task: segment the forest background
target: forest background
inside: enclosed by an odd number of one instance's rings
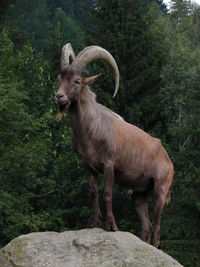
[[[0,4],[0,173],[0,247],[18,235],[36,231],[62,231],[70,229],[80,229],[86,227],[90,212],[90,206],[87,181],[80,158],[75,154],[71,140],[71,132],[67,116],[59,123],[56,118],[58,112],[54,102],[54,95],[57,89],[56,78],[59,72],[61,47],[69,41],[77,53],[86,46],[93,44],[101,46],[111,52],[118,64],[121,77],[119,92],[115,99],[112,99],[114,84],[112,70],[103,62],[93,63],[86,73],[92,75],[102,72],[102,78],[92,86],[98,101],[120,114],[125,119],[148,132],[153,136],[160,138],[175,165],[175,174],[172,192],[171,204],[165,207],[161,220],[161,239],[160,248],[178,260],[185,266],[200,266],[200,146],[200,7],[185,0],[173,0],[170,13],[162,1],[136,0],[36,0],[32,1],[24,0],[2,0]],[[133,209],[131,199],[126,189],[114,186],[114,212],[120,229],[140,235],[140,225]],[[100,201],[102,208],[103,177],[99,176],[99,185],[101,194]]]

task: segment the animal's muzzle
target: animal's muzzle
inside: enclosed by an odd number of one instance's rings
[[[68,106],[69,105],[69,101],[67,97],[65,95],[58,93],[55,95],[55,100],[56,104],[58,104],[60,106]]]

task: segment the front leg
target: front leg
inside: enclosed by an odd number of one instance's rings
[[[90,191],[90,197],[92,209],[92,214],[88,222],[88,226],[89,228],[93,228],[99,226],[101,222],[102,217],[101,212],[99,206],[99,202],[98,191],[96,174],[93,173],[88,166],[85,166],[86,172],[87,172],[88,180]]]
[[[104,199],[106,206],[106,230],[111,231],[109,230],[117,231],[118,229],[117,224],[116,224],[112,209],[112,189],[114,182],[114,166],[113,162],[107,162],[104,166]]]

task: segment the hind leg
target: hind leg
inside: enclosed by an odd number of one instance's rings
[[[153,245],[157,248],[159,246],[160,234],[160,217],[164,206],[165,200],[164,191],[163,193],[162,189],[155,192],[155,196],[154,213],[154,234]]]
[[[163,208],[167,198],[169,197],[169,189],[171,185],[173,178],[174,171],[173,169],[173,165],[172,165],[168,174],[167,179],[159,179],[155,180],[154,191],[154,235],[153,244],[156,248],[157,247],[159,246],[160,234],[160,219]]]
[[[144,193],[134,193],[133,199],[134,203],[134,206],[137,214],[141,223],[142,232],[141,237],[142,240],[148,243],[149,243],[152,230],[152,226],[149,218],[148,209],[148,203],[147,201]]]

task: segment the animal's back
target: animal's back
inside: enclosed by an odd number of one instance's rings
[[[129,123],[124,120],[121,116],[107,108],[99,104],[102,115],[103,113],[101,128],[107,129],[105,131],[111,133],[109,137],[108,144],[109,146],[111,141],[114,145],[113,150],[115,154],[115,159],[120,160],[120,159],[128,161],[133,160],[135,156],[139,157],[138,159],[145,161],[145,158],[152,161],[156,160],[158,154],[161,160],[161,157],[163,161],[169,160],[168,154],[163,147],[161,143],[160,139],[152,137],[147,133],[141,129],[136,126]]]

